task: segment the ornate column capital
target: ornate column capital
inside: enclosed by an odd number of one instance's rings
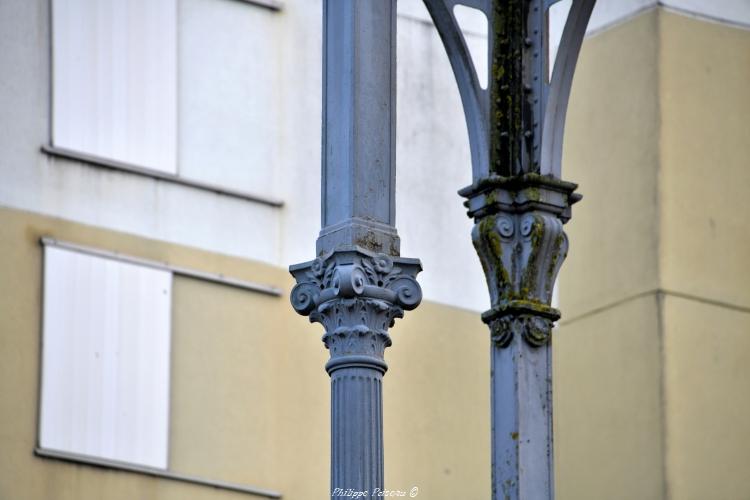
[[[349,250],[339,250],[324,254],[312,261],[291,266],[290,271],[298,283],[291,292],[291,302],[296,312],[309,317],[310,321],[321,323],[325,329],[323,341],[332,356],[326,367],[329,374],[340,368],[357,366],[373,368],[385,372],[387,368],[384,358],[384,350],[392,344],[387,329],[392,326],[396,318],[403,318],[404,311],[416,308],[422,300],[421,288],[415,278],[422,268],[418,259],[401,258],[368,251],[358,246]]]
[[[549,340],[553,323],[560,317],[559,311],[551,307],[552,291],[557,274],[567,253],[568,242],[562,226],[570,217],[570,206],[581,198],[574,191],[577,185],[546,176],[529,173],[512,177],[489,176],[458,192],[467,199],[468,214],[475,219],[472,238],[484,270],[491,298],[491,309],[482,314],[483,321],[489,325],[493,340],[501,347],[508,346],[515,334],[521,336],[532,346],[544,346]]]

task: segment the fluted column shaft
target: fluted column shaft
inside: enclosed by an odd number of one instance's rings
[[[332,498],[345,497],[352,486],[358,491],[375,492],[377,488],[383,489],[383,467],[382,406],[382,380],[383,374],[381,370],[354,366],[337,369],[331,373],[331,450],[332,458],[331,483],[334,487],[332,494]]]

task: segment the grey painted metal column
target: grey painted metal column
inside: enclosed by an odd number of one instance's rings
[[[574,69],[594,0],[573,0],[550,83],[547,79],[547,10],[556,0],[424,0],[442,39],[457,80],[467,122],[472,153],[473,184],[459,191],[465,198],[469,216],[476,220],[471,236],[484,270],[491,299],[491,309],[481,315],[491,332],[492,458],[492,499],[550,500],[554,498],[552,416],[551,329],[560,312],[551,307],[553,284],[569,247],[562,225],[570,219],[570,206],[581,198],[574,192],[577,185],[560,180],[563,127]],[[458,4],[482,10],[489,20],[488,59],[489,87],[486,91],[478,85],[476,72],[452,9]]]
[[[415,277],[422,268],[418,259],[399,258],[399,240],[395,227],[395,28],[396,0],[324,0],[324,66],[322,188],[322,227],[317,243],[317,259],[289,267],[297,283],[291,294],[291,302],[297,312],[324,326],[323,342],[331,353],[326,368],[331,377],[331,498],[351,498],[354,493],[365,492],[359,497],[370,498],[383,490],[382,378],[387,369],[383,351],[392,344],[388,330],[395,320],[420,303],[422,294]]]

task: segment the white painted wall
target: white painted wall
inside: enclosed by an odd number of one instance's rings
[[[696,15],[697,17],[712,18],[716,21],[746,26],[750,26],[750,0],[661,0],[659,4],[683,13]]]
[[[179,111],[180,136],[179,145],[179,168],[181,176],[227,187],[277,198],[277,181],[280,165],[279,151],[283,148],[280,138],[282,96],[279,84],[282,74],[280,40],[283,36],[277,14],[265,9],[260,9],[235,0],[179,0]]]
[[[279,265],[281,210],[193,188],[86,165],[78,162],[48,156],[40,152],[40,147],[50,141],[51,118],[49,36],[49,2],[45,0],[9,0],[0,2],[0,70],[3,75],[0,99],[0,205],[51,215],[79,222]],[[240,2],[233,3],[255,12],[258,8]],[[274,19],[278,30],[282,17]],[[309,141],[316,145],[317,139],[310,136]],[[206,164],[205,169],[210,170],[214,165]]]
[[[432,24],[418,21],[429,16],[420,0],[399,0],[399,7],[407,10],[408,16],[400,16],[398,21],[397,112],[397,226],[402,242],[402,255],[420,257],[424,268],[419,278],[427,299],[475,310],[484,310],[490,306],[484,278],[478,258],[471,242],[472,221],[467,217],[462,198],[458,196],[457,190],[472,183],[468,136],[457,86],[441,41]],[[486,45],[485,40],[474,34],[468,34],[468,45]],[[478,31],[482,25],[473,27]]]

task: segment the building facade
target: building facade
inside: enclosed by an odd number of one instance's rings
[[[328,492],[329,388],[320,328],[294,313],[287,298],[293,283],[286,266],[309,259],[320,220],[321,8],[320,1],[160,0],[7,0],[0,2],[0,256],[0,395],[0,499],[324,498]],[[579,62],[567,124],[563,177],[579,183],[584,197],[567,229],[572,246],[557,288],[563,317],[554,339],[556,490],[558,498],[736,499],[750,496],[743,472],[750,463],[750,397],[750,297],[748,291],[750,241],[748,151],[750,104],[750,6],[745,2],[599,0]],[[467,135],[456,84],[437,34],[419,0],[399,0],[398,25],[397,225],[404,255],[421,258],[424,302],[393,329],[384,393],[386,487],[431,499],[487,499],[490,487],[488,334],[478,315],[489,305],[483,275],[470,238],[471,224],[455,191],[471,182]],[[469,10],[460,16],[472,54],[482,58],[487,25]],[[559,31],[566,1],[552,8],[549,29]]]
[[[744,258],[750,247],[750,227],[744,215],[750,211],[746,194],[750,181],[746,167],[750,130],[743,117],[750,116],[750,102],[745,90],[750,72],[750,37],[747,2],[660,2],[655,9],[652,1],[633,9],[616,25],[593,25],[595,31],[584,44],[571,97],[566,133],[564,175],[579,182],[584,197],[567,229],[572,247],[559,280],[560,307],[564,314],[556,339],[556,408],[557,494],[562,498],[746,498],[750,493],[740,471],[750,459],[748,451],[750,401],[746,394],[750,378],[747,360],[750,323],[747,280],[750,270]]]

